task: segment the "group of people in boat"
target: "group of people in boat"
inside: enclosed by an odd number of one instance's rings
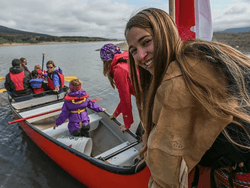
[[[148,184],[148,188],[209,187],[249,187],[250,181],[250,99],[248,86],[250,81],[250,58],[237,50],[225,44],[213,41],[206,41],[197,39],[187,40],[182,40],[179,35],[178,30],[171,16],[162,10],[155,8],[147,8],[139,12],[129,19],[125,28],[125,37],[128,44],[128,51],[122,52],[115,44],[106,44],[101,48],[100,55],[103,65],[103,74],[108,77],[112,87],[118,89],[120,102],[110,118],[114,119],[121,113],[125,124],[121,126],[122,132],[130,128],[133,121],[131,98],[134,94],[139,114],[143,136],[143,148],[139,153],[140,160],[145,161],[151,172],[151,177]],[[71,116],[69,127],[71,134],[88,136],[88,124],[85,120],[87,107],[91,108],[98,112],[105,110],[87,99],[88,95],[82,88],[80,80],[75,80],[69,84],[70,92],[66,97],[62,112],[56,122],[57,126]],[[17,78],[23,78],[23,84],[17,86],[15,93],[27,88],[28,73],[23,73]],[[13,73],[10,73],[12,85],[18,82],[13,78]],[[17,69],[15,60],[12,69]],[[48,69],[53,68],[53,64],[48,64]]]
[[[60,92],[64,86],[64,76],[61,69],[56,67],[54,62],[50,60],[46,63],[47,71],[42,70],[41,65],[35,65],[34,70],[30,72],[27,66],[27,61],[24,57],[19,59],[12,59],[12,66],[9,71],[9,72],[6,76],[5,83],[5,87],[10,96],[17,101],[21,101],[29,99],[35,97],[43,95],[45,91],[50,90],[54,92]],[[33,95],[40,93],[41,95]]]

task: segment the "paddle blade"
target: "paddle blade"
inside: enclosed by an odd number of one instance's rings
[[[74,79],[78,79],[77,78],[76,76],[66,76],[65,75],[64,80],[69,82]]]
[[[1,89],[0,92],[1,93],[7,92],[7,90],[5,89]]]
[[[4,77],[0,77],[0,81],[2,81],[6,79]]]
[[[95,98],[97,99],[93,99],[90,101],[94,102],[102,100],[102,98]]]

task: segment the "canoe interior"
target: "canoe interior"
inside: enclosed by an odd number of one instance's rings
[[[142,146],[142,144],[138,142],[134,134],[129,131],[122,133],[119,128],[120,124],[117,120],[110,120],[109,114],[105,112],[97,113],[89,109],[88,108],[88,113],[90,117],[90,137],[92,141],[92,149],[90,157],[95,157],[100,159],[100,155],[102,157],[114,155],[113,157],[106,161],[108,163],[111,165],[126,166],[131,166],[135,164],[134,159],[138,154]],[[50,137],[51,137],[52,141],[55,140],[60,141],[60,139],[65,137],[71,139],[72,137],[69,132],[67,126],[67,122],[66,122],[54,130],[53,127],[55,124],[55,120],[59,117],[60,111],[56,113],[52,113],[39,117],[38,119],[34,118],[27,120],[29,124]],[[43,113],[45,111],[50,111],[63,105],[63,99],[59,98],[55,101],[50,95],[48,100],[45,95],[43,100],[47,102],[43,104],[39,98],[36,105],[36,99],[32,101],[32,106],[30,101],[26,102],[30,104],[26,104],[23,101],[22,104],[13,103],[12,106],[21,117],[28,117],[32,115]],[[129,146],[131,143],[134,146],[127,149],[123,146]],[[125,151],[119,153],[116,155],[113,154],[122,149]],[[24,108],[21,108],[23,104]],[[127,157],[129,159],[123,159]],[[105,154],[104,156],[101,154]],[[120,158],[122,158],[120,162]]]

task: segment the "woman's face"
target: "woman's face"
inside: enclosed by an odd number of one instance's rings
[[[26,66],[27,64],[27,60],[25,59],[24,61],[23,59],[22,66]]]
[[[129,51],[132,55],[136,64],[142,67],[147,70],[153,75],[154,70],[153,57],[154,47],[152,35],[152,31],[149,29],[145,29],[134,27],[132,27],[127,33],[126,37],[129,48]]]
[[[52,64],[49,64],[48,63],[47,68],[48,73],[52,73],[54,70],[54,68]]]

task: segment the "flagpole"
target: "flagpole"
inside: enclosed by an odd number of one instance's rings
[[[175,0],[169,0],[169,13],[170,15],[173,19],[175,22]]]

